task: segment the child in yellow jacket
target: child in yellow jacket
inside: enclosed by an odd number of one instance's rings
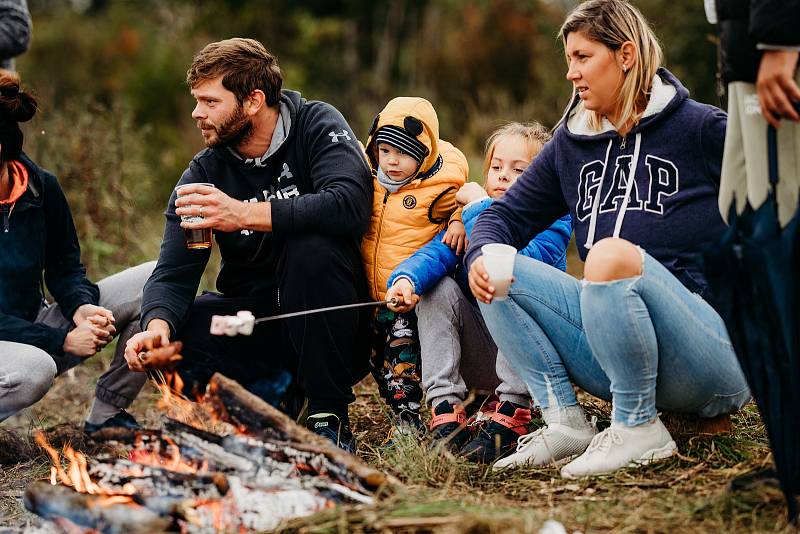
[[[426,99],[414,97],[399,97],[390,101],[375,119],[368,137],[365,151],[373,169],[375,186],[373,211],[369,228],[362,241],[362,255],[371,293],[374,299],[383,299],[387,290],[387,282],[392,270],[446,227],[445,242],[460,253],[465,244],[465,231],[460,219],[461,210],[455,198],[457,192],[468,178],[468,164],[463,154],[451,144],[439,139],[438,118],[432,105]],[[375,316],[372,367],[382,395],[392,410],[399,429],[422,428],[419,412],[421,400],[419,349],[415,312],[399,313],[382,308]]]

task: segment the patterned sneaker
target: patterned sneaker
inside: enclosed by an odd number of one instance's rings
[[[356,454],[357,442],[347,424],[343,425],[340,419],[336,414],[330,413],[318,413],[309,416],[306,421],[306,428],[318,435],[328,439],[342,449],[352,454]]]
[[[469,461],[480,463],[492,462],[508,453],[516,446],[518,438],[526,433],[531,419],[531,409],[507,401],[503,401],[491,416],[491,420],[486,427],[480,430],[475,438],[464,446],[460,454]]]
[[[89,435],[107,428],[117,428],[140,429],[141,427],[133,416],[124,410],[120,410],[119,412],[102,423],[97,424],[89,423],[88,421],[84,423],[84,434]]]
[[[466,427],[466,412],[461,404],[457,404],[451,405],[448,400],[443,400],[433,408],[432,415],[433,415],[430,426],[432,446],[442,445],[451,452],[455,453],[465,445],[469,439],[470,435]]]
[[[677,447],[671,436],[658,417],[654,422],[631,427],[614,423],[608,428],[595,436],[584,453],[561,469],[561,475],[565,478],[574,478],[612,473],[621,468],[643,465],[672,456],[677,452]]]
[[[536,466],[541,466],[561,461],[581,453],[586,450],[592,439],[596,434],[596,419],[594,416],[591,422],[581,429],[573,428],[564,424],[550,424],[519,438],[516,450],[513,454],[499,460],[492,467],[496,470],[523,465]]]

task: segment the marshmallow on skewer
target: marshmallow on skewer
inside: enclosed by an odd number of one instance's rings
[[[250,311],[239,311],[236,316],[226,316],[214,315],[211,320],[210,333],[213,335],[220,336],[224,335],[232,337],[238,335],[251,335],[255,324],[255,317]]]

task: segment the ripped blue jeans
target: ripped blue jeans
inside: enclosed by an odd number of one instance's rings
[[[527,385],[538,404],[543,408],[578,404],[572,382],[592,395],[613,402],[612,418],[615,423],[633,426],[653,420],[659,410],[694,414],[709,417],[736,411],[749,401],[750,394],[722,320],[713,308],[698,295],[689,291],[659,262],[643,252],[642,275],[610,282],[580,281],[539,261],[517,256],[514,272],[515,280],[507,300],[479,305],[494,340],[513,368]]]

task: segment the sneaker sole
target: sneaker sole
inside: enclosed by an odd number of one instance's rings
[[[671,457],[677,453],[677,447],[674,441],[672,440],[662,447],[647,451],[637,460],[633,460],[626,465],[617,469],[607,471],[574,475],[574,474],[561,472],[562,478],[571,479],[576,479],[586,477],[606,475],[613,473],[620,469],[627,468],[634,468],[641,467]]]

